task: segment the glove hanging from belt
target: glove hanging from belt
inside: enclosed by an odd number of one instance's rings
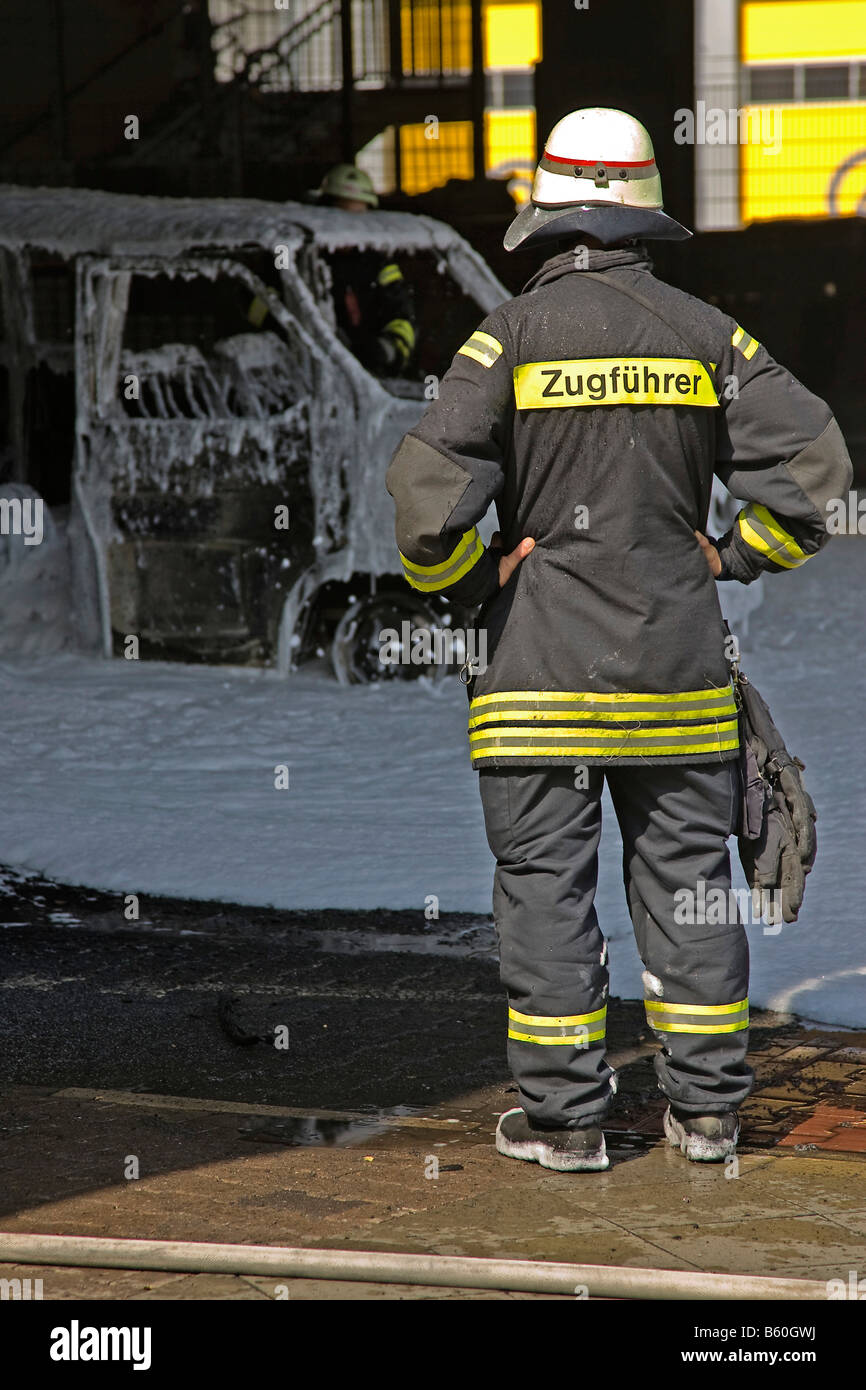
[[[734,683],[740,716],[741,766],[743,777],[743,804],[738,836],[739,856],[756,906],[771,922],[780,920],[771,893],[781,892],[781,916],[785,922],[796,921],[804,895],[806,877],[815,861],[817,846],[815,823],[818,816],[813,801],[805,789],[801,775],[805,764],[789,753],[763,698],[749,680],[735,668]]]

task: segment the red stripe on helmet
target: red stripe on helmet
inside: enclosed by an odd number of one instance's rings
[[[545,151],[544,156],[550,161],[585,167],[592,167],[601,164],[607,167],[616,167],[627,168],[646,167],[654,164],[656,159],[652,158],[642,161],[610,160],[609,159],[583,160],[576,158],[558,156]]]

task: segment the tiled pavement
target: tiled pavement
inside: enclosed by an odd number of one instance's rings
[[[762,1048],[758,1058],[752,1057],[756,1070],[755,1089],[741,1110],[742,1147],[750,1150],[777,1146],[845,1153],[866,1153],[866,1038],[860,1034],[814,1032],[791,1044],[789,1036]],[[635,1112],[614,1117],[610,1127],[658,1137],[662,1136],[662,1116],[666,1103],[661,1097],[638,1105]]]

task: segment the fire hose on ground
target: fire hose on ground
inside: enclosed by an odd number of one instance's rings
[[[0,1263],[257,1276],[270,1278],[357,1281],[468,1289],[474,1288],[607,1299],[692,1300],[827,1300],[825,1282],[789,1278],[445,1255],[318,1249],[220,1243],[107,1238],[23,1233],[0,1233]]]

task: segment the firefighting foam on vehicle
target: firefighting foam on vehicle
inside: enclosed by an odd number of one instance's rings
[[[6,188],[0,227],[8,366],[19,403],[36,394],[55,403],[52,436],[29,435],[13,420],[10,436],[20,483],[42,485],[45,504],[67,510],[72,593],[82,641],[106,653],[121,652],[125,632],[141,634],[141,656],[265,663],[286,672],[322,644],[333,645],[337,671],[345,679],[369,679],[372,672],[363,634],[405,619],[431,624],[439,611],[405,592],[390,536],[390,504],[381,482],[395,444],[419,415],[460,340],[508,293],[460,236],[428,218],[382,213],[370,218],[333,207],[229,201],[144,199],[70,189],[59,212],[54,192]],[[371,258],[393,282],[411,283],[419,341],[400,363],[360,361],[341,325],[347,279],[365,280],[360,262]]]

